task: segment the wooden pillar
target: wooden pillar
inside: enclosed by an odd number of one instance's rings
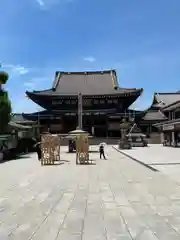
[[[149,125],[149,133],[153,132],[152,131],[152,127],[150,123]]]
[[[172,134],[172,146],[175,147],[176,146],[175,139],[175,132],[173,130],[171,134]]]
[[[165,139],[164,132],[161,132],[160,135],[161,141],[161,143],[162,145]]]

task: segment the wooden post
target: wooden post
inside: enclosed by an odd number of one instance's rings
[[[83,125],[82,122],[82,95],[80,92],[78,95],[78,126],[81,130],[83,126],[81,125]]]

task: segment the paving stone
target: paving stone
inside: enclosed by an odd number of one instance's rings
[[[108,157],[107,161],[99,160],[99,154],[94,152],[89,155],[97,164],[90,166],[86,165],[78,166],[75,163],[75,154],[67,154],[67,147],[61,147],[61,159],[69,161],[62,165],[42,167],[37,159],[36,154],[29,154],[29,158],[8,162],[0,165],[0,180],[2,184],[0,191],[0,239],[5,240],[35,240],[39,239],[48,240],[81,240],[90,240],[94,239],[103,240],[116,240],[120,239],[129,240],[141,240],[145,239],[150,240],[172,240],[180,239],[180,208],[179,204],[180,194],[180,187],[176,181],[164,172],[154,172],[133,161],[116,151],[111,146],[107,146],[105,150]],[[157,158],[162,152],[158,154],[158,148],[156,148]],[[93,146],[92,150],[98,149],[98,146]]]

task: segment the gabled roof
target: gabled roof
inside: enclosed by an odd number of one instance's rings
[[[146,135],[142,133],[141,129],[138,127],[137,123],[134,123],[127,135],[129,137],[140,137],[140,136],[142,137],[146,137]]]
[[[135,133],[141,133],[141,131],[139,127],[138,128],[137,123],[134,123],[130,130],[128,134]]]
[[[172,92],[168,93],[154,93],[154,97],[152,106],[156,106],[160,108],[162,108],[166,106],[174,103],[175,102],[180,101],[180,92]]]
[[[56,72],[55,77],[52,88],[42,91],[34,91],[33,93],[37,95],[76,95],[81,92],[84,95],[99,95],[118,94],[139,93],[139,96],[143,90],[142,88],[138,89],[134,88],[120,88],[118,84],[116,72],[115,70],[107,70],[105,71],[98,71],[76,72]],[[27,92],[28,96],[29,92]]]
[[[167,117],[159,110],[147,110],[143,118],[142,119],[146,121],[158,121],[167,120]]]
[[[18,123],[19,122],[23,122],[25,120],[22,115],[23,114],[18,113],[14,113],[13,115],[12,113],[12,121]]]

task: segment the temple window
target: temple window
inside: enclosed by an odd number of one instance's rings
[[[104,104],[106,102],[104,100],[100,100],[100,104]]]
[[[71,104],[74,105],[78,102],[75,100],[71,100]]]
[[[118,102],[117,98],[116,100],[115,98],[113,101],[114,104],[117,104]]]
[[[84,99],[84,105],[86,106],[90,106],[91,104],[91,99]]]

